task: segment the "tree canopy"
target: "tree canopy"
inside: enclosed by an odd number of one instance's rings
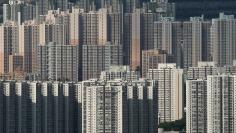
[[[162,128],[166,131],[184,131],[186,127],[186,120],[187,119],[183,118],[180,120],[175,121],[173,122],[169,122],[161,123],[159,124],[159,128]]]

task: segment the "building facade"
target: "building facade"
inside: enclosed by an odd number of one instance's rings
[[[0,103],[1,107],[0,112],[0,131],[3,132],[14,133],[12,132],[39,133],[43,133],[52,132],[63,133],[67,132],[68,133],[81,132],[81,101],[81,94],[79,89],[76,84],[53,82],[21,82],[7,81],[5,82],[1,81],[0,84]]]
[[[107,45],[83,45],[82,52],[82,66],[83,76],[83,80],[87,80],[91,78],[99,78],[102,71],[109,70],[110,66],[117,65],[122,65],[123,63],[123,56],[122,51],[123,53],[122,46],[120,45],[109,43],[105,44]]]
[[[81,86],[83,95],[83,101],[82,105],[83,107],[82,128],[82,132],[103,132],[128,133],[134,133],[153,132],[157,131],[157,127],[156,122],[158,121],[157,117],[155,99],[155,90],[156,85],[154,81],[150,80],[140,80],[128,82],[120,80],[109,81],[89,80],[87,81],[83,81]]]
[[[78,51],[79,53],[79,49],[77,46],[67,45],[62,45],[54,43],[50,43],[44,46],[38,46],[37,55],[37,62],[38,66],[37,73],[39,77],[37,77],[41,80],[47,80],[72,81],[78,81],[79,79],[79,62],[79,56]]]
[[[186,83],[186,124],[187,126],[186,131],[189,133],[196,133],[203,132],[201,133],[207,132],[207,81],[203,79],[198,79],[196,80],[187,80]]]
[[[158,69],[149,69],[149,78],[155,80],[157,80],[158,86],[158,97],[157,95],[158,101],[158,113],[160,117],[160,122],[169,122],[181,119],[183,116],[183,93],[184,95],[183,88],[183,71],[182,69],[178,69],[176,68],[176,64],[167,63],[165,64],[160,64],[158,65]]]
[[[218,19],[214,19],[212,20],[211,35],[211,41],[213,56],[213,61],[217,63],[220,66],[229,65],[233,65],[233,60],[235,60],[236,59],[235,48],[236,41],[234,37],[236,33],[236,20],[233,15],[226,15],[222,13],[221,13]]]
[[[0,74],[5,74],[9,73],[9,56],[12,55],[19,54],[19,29],[15,22],[9,21],[11,22],[4,23],[4,24],[0,26]]]
[[[233,132],[236,130],[235,127],[236,127],[234,122],[235,116],[234,108],[235,101],[234,97],[235,93],[235,76],[222,74],[223,75],[218,75],[208,76],[207,79],[207,132]]]

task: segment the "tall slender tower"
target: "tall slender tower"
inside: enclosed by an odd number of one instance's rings
[[[217,64],[221,66],[228,65],[232,65],[234,60],[236,59],[236,38],[235,40],[236,32],[236,20],[233,15],[225,15],[222,13],[221,13],[219,18],[218,19],[214,19],[212,20],[211,35],[211,43],[213,51],[212,52],[213,57],[213,61],[217,63]]]
[[[187,131],[188,133],[207,132],[207,84],[206,80],[200,79],[196,80],[187,80],[186,85],[186,109],[187,107],[186,115]]]
[[[160,64],[158,65],[158,69],[149,69],[149,78],[157,80],[158,84],[158,111],[160,118],[160,122],[168,122],[178,120],[182,118],[183,116],[183,71],[182,69],[178,69],[176,68],[176,64],[172,64],[169,63],[165,64]]]
[[[0,61],[0,74],[4,74],[9,73],[9,66],[10,64],[9,59],[10,55],[15,55],[19,54],[20,50],[19,45],[19,29],[15,22],[8,22],[6,23],[5,23],[1,26],[0,27]]]
[[[235,97],[234,99],[235,93],[235,89],[236,77],[231,75],[226,75],[222,74],[224,75],[218,75],[208,76],[207,79],[207,132],[235,132],[235,122],[234,124],[235,116]]]

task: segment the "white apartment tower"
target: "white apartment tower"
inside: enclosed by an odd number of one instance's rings
[[[157,120],[156,105],[154,100],[155,94],[155,82],[142,80],[132,81],[129,82],[120,80],[106,81],[91,79],[93,80],[83,81],[81,84],[83,97],[82,100],[82,110],[83,114],[82,119],[82,131],[87,133],[92,132],[103,132],[126,133],[135,133],[152,132],[156,131],[157,127]]]
[[[149,78],[155,80],[157,80],[158,84],[157,90],[158,94],[158,112],[160,116],[160,122],[168,122],[178,120],[182,118],[183,116],[183,89],[183,70],[181,69],[176,68],[176,64],[172,64],[168,63],[170,64],[160,64],[158,65],[158,69],[149,69]]]
[[[235,90],[236,76],[226,75],[222,75],[208,76],[207,79],[207,131],[208,133],[223,132],[233,133],[236,129],[235,120],[235,111],[234,113],[235,107],[235,97],[234,99],[235,94]]]

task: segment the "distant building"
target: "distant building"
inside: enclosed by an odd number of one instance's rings
[[[142,9],[136,9],[131,15],[131,21],[129,22],[127,22],[126,26],[128,26],[130,22],[131,29],[129,30],[131,30],[129,38],[131,41],[131,42],[127,44],[131,46],[128,46],[129,49],[127,49],[126,54],[130,54],[127,56],[130,57],[130,61],[129,61],[131,69],[132,70],[139,70],[141,69],[142,51],[143,50],[147,50],[152,49],[154,48],[153,37],[153,24],[156,19],[156,17],[154,13],[149,13]]]
[[[47,14],[48,10],[52,9],[51,8],[50,5],[49,0],[37,0],[36,3],[37,14],[38,16],[37,17],[41,15],[43,15]]]
[[[68,27],[64,24],[56,24],[53,22],[45,22],[39,25],[39,45],[45,45],[49,43],[50,42],[56,42],[58,44],[64,45],[68,45],[69,43],[69,39],[68,35],[69,37]]]
[[[20,53],[24,58],[24,72],[28,73],[26,74],[31,74],[36,72],[37,70],[37,47],[39,44],[39,26],[36,22],[32,21],[28,21],[19,26],[19,46],[21,50],[20,49]]]
[[[210,61],[212,60],[210,40],[211,34],[210,35],[211,22],[209,21],[204,21],[204,17],[203,16],[201,17],[191,17],[190,20],[191,21],[187,21],[183,22],[183,62],[184,66],[182,66],[186,69],[190,67],[195,67],[197,66],[199,61]]]
[[[123,63],[122,45],[116,44],[108,43],[105,45],[83,45],[82,52],[82,68],[83,80],[87,80],[93,78],[99,78],[102,71],[104,71],[109,70],[110,66],[118,65],[122,65]]]
[[[66,45],[62,45],[54,43],[50,43],[44,46],[38,46],[37,57],[38,70],[37,73],[38,75],[40,80],[44,80],[72,81],[78,81],[79,79],[79,62],[79,50],[77,46]]]
[[[129,67],[130,66],[110,66],[109,70],[103,71],[101,72],[100,79],[105,80],[111,80],[120,79],[130,81],[134,80],[138,80],[139,79],[141,75],[140,76],[140,72],[136,71],[131,71]]]
[[[104,45],[108,42],[119,44],[121,44],[123,43],[122,34],[122,14],[120,13],[112,12],[105,8],[103,8],[96,11],[94,11],[77,13],[80,17],[79,21],[78,21],[81,31],[78,35],[80,39],[80,44],[85,45]]]
[[[19,55],[10,55],[9,58],[9,75],[10,73],[13,77],[13,79],[15,75],[16,77],[19,76],[24,77],[23,73],[24,74],[23,62],[24,60],[23,56]]]
[[[168,54],[170,54],[174,55],[176,62],[179,67],[187,69],[192,66],[197,66],[198,61],[210,61],[212,60],[211,51],[210,38],[210,34],[211,22],[209,21],[204,21],[204,17],[194,17],[190,18],[190,21],[185,21],[183,22],[179,21],[175,21],[173,17],[164,17],[159,21],[154,22],[154,47],[155,49],[159,49],[167,51]]]
[[[224,74],[228,74],[235,75],[236,73],[236,66],[226,66],[220,67],[215,64],[217,63],[211,62],[199,62],[198,65],[198,67],[190,67],[188,70],[187,75],[187,79],[190,80],[203,79],[207,79],[207,76],[212,75]]]
[[[219,71],[220,73],[220,68],[218,67],[217,66],[214,62],[199,62],[198,65],[198,67],[190,67],[188,70],[187,75],[187,79],[190,80],[205,79],[207,79],[207,76],[210,75],[214,75],[218,74]]]
[[[9,1],[9,4],[4,4],[3,7],[3,22],[9,21],[13,21],[19,24],[20,24],[25,21],[32,20],[36,18],[36,6],[34,4],[25,2],[23,1]]]
[[[236,41],[234,37],[236,34],[236,20],[233,15],[226,15],[222,13],[221,12],[219,18],[217,18],[212,20],[211,35],[211,43],[213,51],[213,61],[217,63],[217,65],[221,66],[228,65],[233,65],[233,60],[235,60],[236,58],[236,53],[235,49],[236,45]]]
[[[174,18],[172,17],[164,17],[160,20],[162,21],[155,21],[154,24],[154,48],[157,49],[165,50],[167,53],[168,54],[172,54],[174,57],[176,61],[175,63],[176,63],[178,67],[182,67],[183,66],[182,55],[183,42],[182,27],[182,22],[178,21],[174,21]]]
[[[168,55],[165,51],[161,50],[156,50],[152,49],[154,50],[143,50],[142,53],[142,77],[146,78],[147,76],[148,78],[148,73],[149,69],[158,69],[158,64],[163,63],[170,63],[174,61],[173,57],[172,55]]]
[[[0,60],[0,74],[5,74],[9,73],[9,66],[10,64],[9,59],[10,55],[19,55],[20,51],[19,44],[19,29],[15,22],[10,21],[5,23],[0,26]]]

